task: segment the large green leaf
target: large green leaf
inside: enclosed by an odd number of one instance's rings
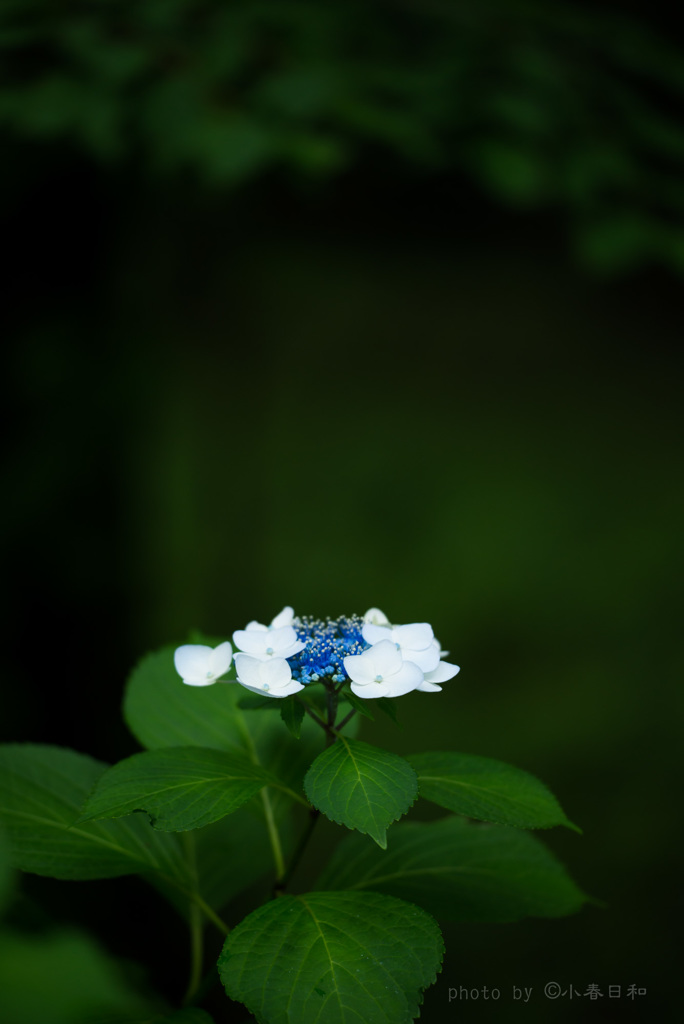
[[[218,682],[212,686],[194,687],[184,684],[176,672],[173,663],[174,647],[168,647],[143,658],[128,680],[124,702],[124,715],[131,731],[145,748],[154,749],[182,746],[197,746],[229,751],[240,749],[256,763],[260,763],[287,785],[299,790],[306,770],[323,745],[323,731],[307,716],[302,723],[301,740],[296,745],[280,716],[242,709],[238,705],[247,695],[245,688],[236,683]],[[289,799],[276,793],[272,799],[276,811]],[[273,704],[280,704],[280,699],[272,698]]]
[[[13,883],[13,873],[10,847],[5,834],[4,829],[0,828],[0,915],[10,897]]]
[[[407,811],[417,797],[418,789],[415,771],[407,761],[397,755],[343,736],[315,759],[304,780],[305,790],[312,804],[334,821],[368,834],[384,849],[387,845],[386,828]]]
[[[450,817],[431,823],[401,823],[393,829],[390,850],[382,852],[356,836],[349,836],[339,846],[318,882],[320,888],[378,891],[414,901],[442,920],[461,921],[512,921],[526,916],[555,917],[574,912],[586,901],[586,897],[570,878],[563,867],[537,838],[528,833],[502,826],[473,824],[459,817]]]
[[[249,748],[249,733],[243,716],[236,707],[238,701],[246,692],[239,684],[220,681],[209,687],[192,687],[184,684],[174,668],[173,658],[175,647],[167,647],[143,658],[132,673],[127,683],[124,701],[124,716],[131,730],[145,748],[154,749],[175,746],[195,746],[219,749]],[[261,728],[256,719],[254,728],[257,732]]]
[[[278,785],[278,781],[242,754],[195,747],[175,747],[136,754],[108,769],[99,779],[84,807],[80,821],[117,818],[139,810],[147,811],[155,828],[166,831],[182,831],[199,828],[234,812],[268,783]]]
[[[577,831],[581,831],[568,820],[556,799],[544,784],[528,773],[497,760],[465,754],[445,752],[414,754],[407,758],[417,772],[421,796],[449,810],[472,818],[525,828],[546,828],[561,824]]]
[[[8,931],[0,933],[0,1020],[9,1024],[103,1024],[163,1021],[167,1019],[163,1014],[157,1015],[158,1008],[131,988],[119,964],[83,933],[67,930],[43,935],[31,935]]]
[[[236,927],[226,941],[219,962],[220,975],[229,997],[243,1002],[262,1024],[407,1024],[418,1015],[422,990],[434,982],[443,956],[443,943],[437,923],[425,912],[408,903],[375,893],[326,892],[278,898],[255,911]]]
[[[73,827],[87,796],[108,766],[85,755],[66,749],[50,745],[8,744],[0,747],[0,817],[5,827],[14,865],[24,871],[65,879],[88,879],[112,877],[133,873],[153,873],[184,886],[188,884],[188,873],[176,837],[156,832],[145,818],[135,816],[122,821],[90,822]]]
[[[282,720],[290,732],[296,739],[300,739],[302,724],[305,714],[305,706],[293,696],[282,699],[280,703],[280,712]]]

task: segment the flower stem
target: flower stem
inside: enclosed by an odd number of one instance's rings
[[[273,813],[272,804],[266,787],[261,792],[264,809],[266,823],[273,854],[276,871],[276,883],[282,878],[285,872],[285,866],[279,834]]]
[[[311,709],[305,705],[305,711],[319,726],[325,730],[329,728],[324,721]]]
[[[357,713],[356,709],[352,709],[345,717],[336,727],[336,732],[339,733],[344,727],[353,717]]]
[[[189,909],[190,925],[191,965],[190,977],[182,1005],[186,1006],[190,1003],[198,989],[202,979],[203,942],[202,912],[196,902],[191,902]]]
[[[310,839],[316,824],[320,816],[320,811],[312,807],[309,812],[309,816],[307,824],[302,834],[288,866],[281,879],[276,882],[273,889],[273,895],[278,896],[282,895],[300,861],[306,847]]]

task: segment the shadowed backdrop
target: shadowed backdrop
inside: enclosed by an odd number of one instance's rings
[[[380,606],[394,622],[427,620],[462,672],[437,695],[414,693],[399,701],[399,725],[363,722],[363,737],[406,754],[431,746],[506,760],[543,778],[584,832],[545,836],[583,889],[606,903],[566,920],[451,927],[443,972],[426,996],[424,1020],[547,1020],[546,981],[603,991],[590,1010],[605,1021],[671,1013],[674,987],[666,966],[678,933],[670,915],[676,878],[682,662],[678,631],[682,571],[681,338],[682,207],[681,59],[672,23],[639,20],[625,5],[563,5],[553,12],[519,4],[250,4],[113,2],[93,10],[35,2],[6,5],[7,81],[0,92],[0,123],[7,153],[0,179],[5,245],[12,263],[5,285],[5,621],[9,637],[2,739],[63,744],[111,761],[138,749],[119,713],[125,675],[146,650],[187,640],[191,629],[226,637],[253,618],[268,622],[286,603],[302,614],[335,615]],[[24,876],[15,920],[39,929],[55,917],[91,929],[114,954],[150,963],[150,981],[176,998],[176,959],[161,945],[169,933],[182,946],[185,931],[156,897],[131,880],[73,884]],[[449,1002],[449,988],[500,988],[500,1001]],[[131,891],[157,942],[130,933]],[[554,1018],[574,1020],[590,998],[554,1001]],[[318,869],[316,849],[299,870],[299,885],[312,885]],[[332,824],[322,829],[321,850],[340,833]],[[533,988],[529,1003],[513,999],[514,986]]]

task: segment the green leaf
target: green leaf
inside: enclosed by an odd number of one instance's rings
[[[436,752],[412,755],[407,758],[417,772],[420,795],[444,808],[469,817],[524,828],[547,828],[562,824],[578,832],[582,831],[567,819],[556,799],[544,784],[528,773],[499,761],[482,757],[457,753]]]
[[[300,786],[305,771],[323,745],[323,732],[308,718],[302,724],[301,742],[294,749],[290,734],[278,715],[258,715],[243,711],[239,705],[247,696],[247,691],[237,683],[229,684],[219,682],[212,686],[194,687],[185,685],[176,673],[173,662],[174,646],[144,657],[128,680],[124,702],[124,715],[130,729],[143,746],[150,749],[184,746],[206,747],[233,752],[239,747],[252,760],[263,765],[282,781],[296,789]],[[270,698],[272,705],[278,705],[278,699]]]
[[[400,756],[341,735],[334,744],[315,759],[304,780],[304,788],[311,802],[332,820],[370,835],[383,849],[387,846],[386,830],[389,825],[408,810],[418,794],[417,777],[411,765]]]
[[[332,892],[280,897],[255,911],[236,927],[226,941],[217,965],[228,996],[244,1003],[262,1024],[407,1024],[418,1015],[422,991],[435,980],[443,954],[443,943],[437,923],[418,907],[375,893]]]
[[[305,714],[305,706],[293,696],[282,699],[280,703],[280,711],[282,720],[290,732],[296,739],[300,739],[302,724]]]
[[[397,724],[396,700],[388,697],[382,697],[377,700],[377,706]]]
[[[384,853],[356,836],[348,836],[338,847],[317,883],[320,888],[343,889],[382,892],[415,902],[444,921],[514,921],[526,916],[555,917],[575,912],[587,899],[557,860],[536,837],[528,833],[496,825],[473,824],[460,817],[450,817],[430,823],[402,823],[393,828],[391,849]]]
[[[9,845],[4,829],[0,829],[0,912],[1,914],[9,900],[13,886],[13,873],[11,859],[11,853]]]
[[[241,710],[278,710],[280,702],[279,699],[275,699],[270,697],[260,696],[255,694],[242,697],[237,703],[237,707]]]
[[[0,818],[5,828],[14,865],[19,869],[41,875],[66,879],[89,879],[113,877],[133,873],[156,873],[171,881],[187,886],[189,882],[187,869],[176,837],[158,833],[140,815],[121,821],[92,822],[72,827],[86,799],[107,766],[85,755],[66,749],[50,745],[8,744],[0,747]]]
[[[178,747],[136,754],[108,769],[100,778],[85,805],[79,822],[107,818],[117,818],[141,809],[149,814],[153,827],[165,831],[184,831],[208,825],[235,811],[267,784],[279,785],[278,781],[240,753],[231,753],[204,748]]]
[[[248,748],[250,733],[236,704],[245,694],[245,690],[237,684],[217,683],[213,686],[191,687],[184,684],[176,672],[173,663],[174,647],[167,647],[142,659],[128,680],[124,701],[124,717],[132,732],[145,748],[154,749],[175,746],[197,746],[228,750],[237,747]]]
[[[43,935],[31,935],[8,931],[0,933],[0,1019],[8,1024],[110,1024],[159,1021],[154,1009],[146,999],[131,989],[119,964],[111,958],[88,936],[79,932],[67,930]]]

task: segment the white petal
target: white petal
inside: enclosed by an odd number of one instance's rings
[[[415,689],[419,691],[430,692],[435,692],[442,691],[442,687],[438,685],[435,685],[425,680]]]
[[[298,640],[295,629],[291,626],[286,626],[270,629],[268,635],[268,645],[277,656],[281,652],[298,645],[299,651],[306,645]],[[282,654],[282,657],[292,656]]]
[[[251,630],[237,631],[232,635],[237,648],[263,661],[271,658],[289,658],[298,653],[306,647],[306,641],[297,641],[296,632],[293,627],[286,626],[276,630]]]
[[[286,660],[282,658],[273,658],[262,664],[261,675],[262,682],[268,685],[269,689],[274,690],[278,690],[289,685],[292,680],[292,675],[290,666]]]
[[[379,609],[375,607],[368,609],[364,616],[364,623],[379,626],[389,626],[389,621],[384,613]]]
[[[213,650],[210,646],[203,645],[182,645],[174,653],[174,663],[176,670],[186,684],[199,686],[211,685],[215,680],[210,664],[210,660]]]
[[[403,695],[417,688],[423,681],[423,672],[415,663],[408,661],[403,663],[399,671],[394,674],[387,679],[390,688],[388,696],[394,697]]]
[[[350,686],[351,690],[359,697],[366,699],[384,697],[389,695],[390,689],[389,685],[385,682],[381,683],[373,682],[364,685],[353,681]]]
[[[433,642],[434,636],[432,628],[428,623],[413,623],[394,627],[391,638],[403,648],[414,650],[422,650],[430,646]]]
[[[392,676],[401,669],[403,659],[401,654],[394,643],[390,640],[382,639],[368,650],[360,657],[367,657],[374,667],[376,675],[381,675],[384,677]]]
[[[392,640],[392,630],[387,627],[375,625],[371,623],[366,623],[362,629],[362,636],[367,643],[373,645],[384,639]]]
[[[274,697],[284,697],[297,692],[304,688],[302,684],[292,679],[291,668],[285,659],[279,658],[274,658],[263,661],[244,654],[236,654],[235,659],[238,681],[246,688],[263,695]]]
[[[344,667],[349,677],[357,683],[364,684],[372,682],[377,674],[373,661],[364,656],[369,652],[364,652],[364,654],[346,656],[343,660]]]
[[[268,695],[275,697],[285,697],[298,692],[305,688],[302,684],[293,679],[291,679],[289,683],[283,686],[276,691],[271,690]]]
[[[261,674],[261,668],[265,663],[259,659],[243,653],[238,653],[234,656],[234,660],[238,681],[249,688],[256,688],[261,689],[264,681]]]
[[[233,641],[238,649],[243,651],[251,655],[258,657],[265,653],[265,650],[268,645],[267,639],[268,635],[267,629],[263,631],[250,629],[248,630],[238,630],[233,633]]]
[[[274,696],[272,693],[264,691],[262,687],[254,685],[249,685],[242,680],[238,680],[239,684],[244,688],[261,696]]]
[[[245,629],[248,631],[254,631],[258,630],[263,631],[268,631],[269,627],[255,620],[253,620],[246,625]]]
[[[411,661],[418,665],[423,672],[430,672],[436,668],[440,659],[440,651],[435,643],[426,648],[421,650],[412,649],[407,647],[401,647],[401,655],[405,661]]]
[[[460,671],[460,667],[441,660],[434,670],[425,673],[425,681],[432,683],[441,683],[447,681],[455,676]]]
[[[208,671],[212,672],[217,679],[219,677],[226,673],[230,667],[232,656],[232,645],[227,641],[214,648],[209,658],[209,666]]]
[[[294,615],[293,607],[287,606],[271,621],[271,629],[277,629],[283,626],[292,626]]]

